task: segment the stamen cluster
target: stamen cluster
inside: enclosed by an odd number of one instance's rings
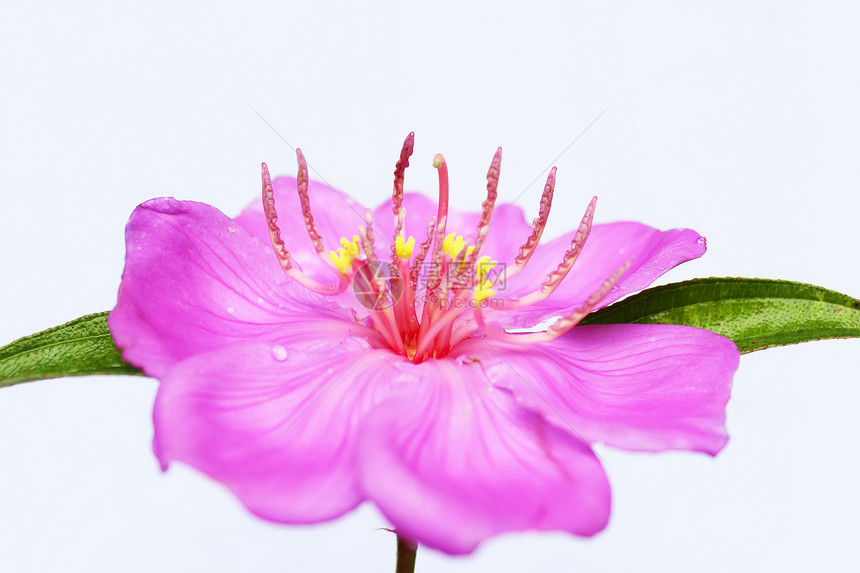
[[[262,164],[263,204],[274,252],[285,273],[304,287],[320,294],[332,296],[343,293],[352,284],[372,319],[373,331],[369,331],[368,340],[374,345],[387,347],[417,363],[430,358],[443,358],[459,341],[479,335],[522,343],[542,342],[556,338],[574,326],[603,299],[629,268],[630,261],[617,270],[583,304],[564,315],[543,332],[520,334],[509,333],[486,323],[483,308],[491,299],[493,310],[503,311],[532,305],[549,297],[570,272],[590,233],[597,197],[591,200],[572,241],[556,269],[550,272],[535,291],[519,298],[497,299],[498,274],[491,271],[500,267],[506,281],[524,269],[537,247],[549,216],[555,184],[556,168],[550,170],[541,199],[539,212],[532,224],[532,232],[519,249],[511,265],[504,267],[481,253],[491,227],[499,180],[502,150],[496,150],[487,175],[487,194],[473,242],[454,232],[447,233],[449,186],[447,164],[440,153],[432,160],[439,177],[438,211],[428,223],[425,239],[416,247],[415,237],[405,234],[404,175],[414,148],[414,134],[410,133],[404,143],[395,169],[392,207],[394,227],[390,250],[390,264],[377,258],[371,210],[366,210],[364,224],[357,227],[358,235],[340,238],[340,247],[328,252],[313,217],[308,190],[308,167],[301,150],[297,150],[298,167],[297,188],[307,233],[319,257],[338,278],[337,284],[322,284],[293,267],[290,253],[281,238],[271,179],[266,164]],[[458,329],[458,319],[469,309],[474,310],[479,333],[472,327]]]

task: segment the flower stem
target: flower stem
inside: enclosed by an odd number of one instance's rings
[[[397,537],[397,551],[396,568],[395,573],[414,573],[415,562],[416,558],[417,546],[399,535]]]

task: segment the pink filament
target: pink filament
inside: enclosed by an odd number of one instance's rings
[[[500,146],[495,153],[486,177],[487,181],[487,196],[482,205],[482,213],[477,230],[472,260],[476,260],[479,256],[484,243],[489,231],[495,204],[499,182],[501,160],[502,158],[502,149]]]
[[[314,292],[327,295],[335,295],[344,292],[349,283],[347,276],[341,275],[338,285],[324,285],[309,277],[292,266],[291,256],[289,251],[281,238],[280,230],[277,224],[277,214],[274,203],[274,191],[267,165],[262,163],[263,201],[264,212],[270,237],[277,260],[286,274],[291,278],[306,288]]]
[[[404,210],[402,205],[403,199],[405,170],[409,165],[409,159],[413,153],[414,145],[414,132],[410,132],[403,144],[399,159],[396,164],[394,175],[394,181],[392,197],[392,208],[394,216],[394,222],[395,226],[391,244],[391,258],[392,264],[396,265],[398,259],[396,249],[396,241],[397,237],[402,235],[405,218]]]
[[[307,162],[301,150],[297,148],[296,151],[298,163],[299,164],[297,178],[297,190],[300,200],[302,212],[307,232],[312,243],[317,253],[321,253],[325,251],[325,247],[323,243],[322,237],[317,228],[312,214],[308,190],[308,171]]]
[[[511,333],[488,327],[485,322],[479,304],[476,309],[475,314],[479,325],[487,337],[519,344],[531,344],[548,342],[565,333],[578,324],[611,290],[623,276],[633,263],[628,261],[614,272],[596,291],[592,293],[582,305],[573,309],[561,317],[544,332],[520,333]]]
[[[520,247],[519,252],[514,261],[515,267],[520,268],[524,267],[533,254],[538,244],[546,225],[551,208],[556,176],[556,169],[554,166],[549,173],[541,198],[538,217],[533,220],[532,227],[532,232],[524,244]]]
[[[290,253],[281,237],[274,201],[274,192],[267,166],[262,164],[264,213],[276,258],[287,275],[313,292],[329,295],[342,293],[358,271],[368,275],[373,293],[383,300],[392,292],[391,286],[400,283],[401,295],[390,308],[368,310],[377,336],[368,337],[417,363],[429,358],[445,356],[450,350],[455,327],[457,334],[454,344],[473,335],[474,323],[459,321],[466,307],[474,307],[477,324],[486,336],[511,342],[530,344],[551,340],[572,328],[606,296],[629,268],[630,262],[616,271],[583,304],[564,315],[544,332],[523,334],[509,333],[486,325],[480,305],[474,297],[474,276],[476,261],[490,231],[498,189],[502,150],[497,148],[487,174],[487,189],[473,247],[463,249],[454,257],[444,251],[449,202],[449,183],[447,165],[441,153],[436,155],[433,162],[438,171],[439,191],[437,215],[430,220],[426,238],[420,245],[411,262],[397,257],[396,240],[404,235],[405,209],[403,205],[403,187],[405,171],[414,147],[414,134],[410,133],[405,140],[394,173],[392,200],[394,220],[394,234],[391,252],[394,271],[389,283],[374,275],[368,263],[376,260],[371,210],[366,211],[364,226],[359,226],[360,241],[364,254],[357,257],[351,270],[341,273],[338,285],[324,285],[303,274],[293,266]],[[546,276],[539,289],[517,300],[507,300],[502,310],[509,310],[533,304],[548,297],[569,274],[590,233],[596,201],[596,196],[589,204],[571,244],[557,268]],[[509,277],[525,267],[538,245],[549,215],[554,191],[556,171],[553,167],[549,174],[541,199],[538,216],[533,220],[531,233],[520,248],[508,273]],[[308,184],[307,163],[301,151],[297,150],[298,165],[297,188],[306,230],[317,253],[336,272],[336,265],[321,255],[326,249],[311,212]],[[415,311],[421,270],[429,254],[431,265],[420,322]]]
[[[510,309],[528,306],[545,299],[558,287],[570,271],[578,257],[589,235],[591,230],[597,197],[594,197],[589,204],[569,247],[564,254],[561,262],[556,269],[547,275],[539,290],[526,295],[515,301],[510,301],[507,305]]]

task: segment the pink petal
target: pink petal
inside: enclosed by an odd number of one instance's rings
[[[277,177],[273,182],[279,226],[283,240],[304,273],[321,282],[336,280],[334,273],[322,262],[314,249],[307,233],[298,195],[295,177]],[[321,183],[311,180],[308,189],[312,214],[328,250],[337,250],[342,237],[350,238],[358,233],[358,225],[364,225],[365,209],[346,194]],[[242,211],[235,221],[248,230],[264,244],[270,245],[270,238],[261,200],[257,199]]]
[[[414,382],[404,386],[401,395],[381,404],[368,414],[359,451],[359,469],[362,488],[402,535],[422,545],[455,554],[472,552],[483,539],[505,532],[527,530],[559,530],[589,536],[605,528],[611,506],[608,480],[597,458],[584,442],[544,421],[542,417],[519,407],[507,391],[491,388],[479,364],[450,360],[431,360],[413,368]]]
[[[357,427],[368,409],[378,401],[397,372],[386,361],[394,356],[387,352],[368,349],[364,341],[351,337],[346,332],[317,334],[315,329],[287,333],[275,344],[248,343],[194,357],[169,370],[160,385],[154,411],[155,436],[153,449],[165,469],[174,459],[188,464],[227,486],[251,512],[265,519],[288,523],[306,523],[332,519],[355,507],[365,498],[357,486],[356,469]]]
[[[498,204],[495,208],[490,230],[481,254],[489,256],[496,261],[512,262],[518,252],[519,246],[528,238],[532,227],[526,222],[523,210],[518,206],[507,204]],[[427,236],[427,227],[430,221],[437,213],[437,203],[426,196],[416,193],[405,193],[403,203],[406,208],[405,234],[414,236],[418,244]],[[446,226],[447,232],[465,236],[468,245],[473,243],[480,218],[480,204],[476,204],[477,212],[467,212],[450,209]],[[393,222],[392,201],[388,200],[374,211],[374,224],[380,235],[390,244],[394,226]]]
[[[167,368],[188,357],[252,339],[270,337],[287,325],[309,320],[351,320],[351,315],[331,302],[300,287],[284,275],[270,247],[261,243],[215,208],[201,203],[162,198],[148,201],[134,210],[126,229],[126,261],[116,307],[108,317],[111,331],[126,360],[144,369],[148,375],[160,378]]]
[[[596,308],[601,308],[629,294],[645,288],[665,273],[681,263],[700,257],[706,250],[705,240],[697,232],[687,229],[661,231],[639,223],[622,222],[594,226],[584,248],[570,273],[548,299],[526,308],[501,313],[493,312],[488,314],[490,321],[510,327],[530,327],[552,317],[560,315],[584,302],[608,277],[629,259],[634,263],[624,276]],[[520,296],[538,290],[546,275],[557,267],[574,234],[570,232],[539,247],[524,270],[506,282],[505,289],[497,288],[498,294],[503,297]]]
[[[513,391],[523,405],[541,412],[545,418],[563,429],[570,428],[588,442],[601,442],[620,448],[651,451],[674,449],[702,451],[713,455],[720,451],[728,439],[725,427],[725,407],[730,395],[732,376],[738,366],[739,352],[732,341],[709,331],[684,326],[634,325],[601,325],[577,327],[551,343],[517,347],[493,341],[472,340],[457,347],[457,354],[477,357],[493,384]]]

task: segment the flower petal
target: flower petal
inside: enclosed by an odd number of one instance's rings
[[[358,426],[365,412],[377,402],[397,373],[388,363],[390,352],[368,349],[366,343],[343,332],[340,336],[322,335],[307,330],[288,333],[275,344],[250,343],[197,356],[171,368],[160,384],[153,415],[155,427],[154,450],[164,469],[174,459],[188,464],[227,486],[251,512],[265,519],[289,523],[306,523],[332,519],[357,506],[364,498],[357,486],[355,463]]]
[[[296,179],[292,177],[277,177],[273,182],[274,195],[281,235],[294,260],[298,263],[304,273],[318,281],[323,282],[335,280],[335,275],[327,265],[321,261],[312,244],[307,232],[298,194]],[[365,209],[346,194],[321,183],[309,180],[308,191],[312,213],[318,229],[328,250],[335,250],[340,247],[340,239],[358,234],[358,226],[365,224]],[[271,240],[261,202],[259,198],[244,209],[235,221],[249,231],[265,245],[269,245]]]
[[[634,325],[601,325],[578,327],[550,343],[519,347],[494,341],[472,340],[457,347],[457,353],[477,357],[493,384],[511,390],[525,406],[536,410],[563,429],[571,428],[584,439],[626,449],[651,451],[678,449],[701,451],[715,456],[728,440],[725,428],[725,407],[730,395],[732,375],[738,367],[739,353],[733,341],[709,331],[684,326]]]
[[[707,250],[704,238],[691,229],[677,229],[662,231],[636,222],[622,222],[595,225],[570,273],[548,299],[525,308],[501,312],[488,312],[488,320],[509,327],[529,327],[579,306],[628,260],[633,260],[632,266],[596,308],[601,308],[631,293],[645,288],[662,275],[681,263],[700,257]],[[574,235],[570,232],[538,247],[525,269],[507,281],[503,288],[496,289],[502,297],[521,296],[538,290],[546,275],[558,266]]]
[[[405,391],[371,411],[362,430],[359,469],[363,491],[383,512],[400,534],[420,544],[454,554],[471,553],[482,540],[502,532],[528,530],[559,530],[590,536],[606,527],[610,506],[609,484],[600,462],[584,442],[544,421],[543,417],[519,407],[507,391],[491,388],[479,364],[444,359],[428,361],[412,368],[414,382],[401,385]]]
[[[500,204],[495,207],[490,229],[481,253],[496,261],[511,263],[518,252],[519,247],[528,237],[531,232],[531,226],[526,222],[523,210],[519,206],[508,204]],[[419,244],[427,235],[427,228],[430,221],[437,213],[437,203],[424,195],[417,193],[405,193],[403,203],[406,209],[405,234],[414,236]],[[481,213],[467,212],[449,209],[446,225],[447,232],[465,236],[468,245],[473,243]],[[390,242],[394,227],[392,207],[392,201],[389,200],[374,210],[374,224],[380,235]]]
[[[126,228],[126,261],[116,307],[108,317],[111,331],[126,360],[144,369],[147,374],[158,378],[172,365],[191,356],[251,339],[271,336],[285,325],[312,319],[350,319],[352,315],[329,300],[303,289],[283,274],[271,250],[215,208],[201,203],[162,198],[148,201],[134,211]]]

